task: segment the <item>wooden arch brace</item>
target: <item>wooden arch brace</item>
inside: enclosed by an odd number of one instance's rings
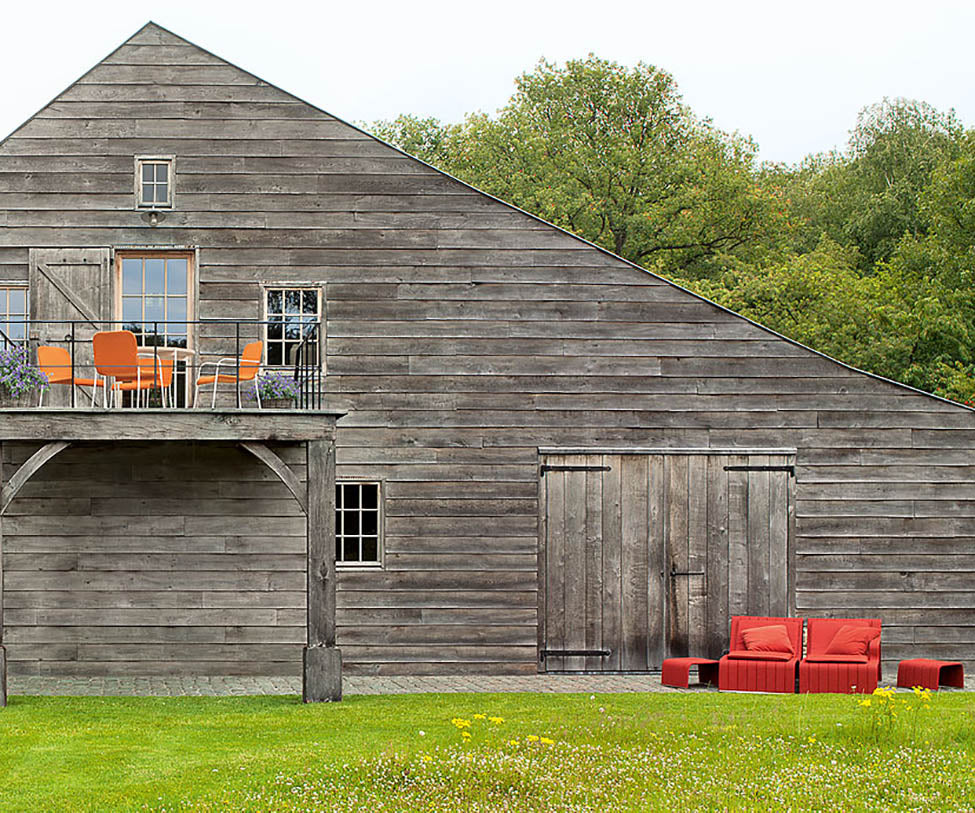
[[[47,462],[71,445],[70,441],[52,441],[43,446],[18,468],[0,494],[0,515],[4,514],[6,510],[22,488]]]
[[[298,503],[302,511],[307,515],[308,511],[307,503],[306,488],[298,479],[294,473],[281,458],[268,448],[264,443],[246,441],[238,444],[244,449],[252,454],[267,466],[284,484],[290,491]]]

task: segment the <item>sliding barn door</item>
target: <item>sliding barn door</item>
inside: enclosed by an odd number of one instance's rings
[[[657,671],[665,657],[691,654],[714,657],[727,648],[730,617],[737,614],[786,615],[790,612],[789,557],[794,456],[783,454],[669,453],[542,455],[540,470],[540,660],[546,671]]]

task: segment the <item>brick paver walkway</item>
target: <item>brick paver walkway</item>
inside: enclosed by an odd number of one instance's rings
[[[9,676],[8,691],[10,695],[83,696],[178,696],[185,695],[208,696],[301,694],[301,677],[243,677],[227,676],[193,677],[101,677],[94,678]],[[659,674],[644,675],[536,675],[522,676],[344,677],[343,690],[345,695],[469,692],[584,692],[602,693],[625,692],[665,692],[682,691],[661,685]]]
[[[544,675],[510,676],[365,677],[347,676],[343,681],[344,695],[471,692],[480,693],[526,692],[549,693],[594,693],[716,691],[707,687],[692,684],[689,690],[661,686],[659,674],[635,675]],[[226,676],[192,677],[101,677],[94,678],[9,676],[7,693],[15,695],[74,696],[180,696],[293,695],[301,693],[301,677],[248,677]],[[972,678],[966,678],[967,689],[973,689]]]

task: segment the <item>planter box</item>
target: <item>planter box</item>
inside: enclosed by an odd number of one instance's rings
[[[293,409],[295,403],[294,399],[270,398],[262,398],[261,405],[263,409]]]

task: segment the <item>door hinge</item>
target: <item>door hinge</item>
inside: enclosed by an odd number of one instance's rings
[[[548,657],[608,657],[612,654],[612,650],[608,649],[598,649],[588,650],[578,649],[570,650],[548,649],[541,649],[539,655],[540,659],[544,660]]]
[[[796,476],[795,465],[731,465],[723,467],[725,471],[779,471],[788,472],[792,478]]]
[[[540,466],[540,473],[543,477],[546,472],[573,471],[610,471],[611,467],[607,466],[585,465],[546,465]]]

